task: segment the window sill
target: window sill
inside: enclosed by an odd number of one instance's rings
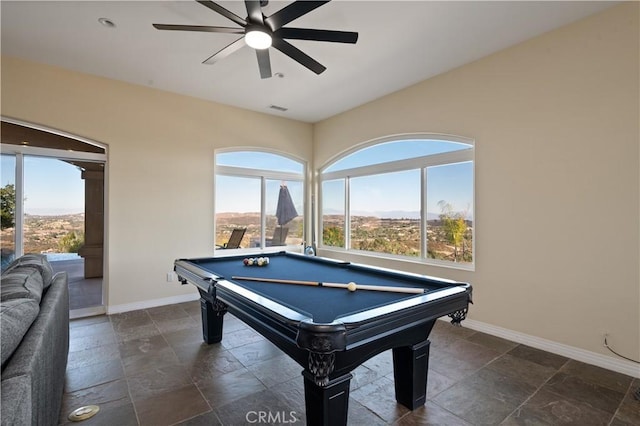
[[[451,269],[463,271],[474,272],[475,270],[475,263],[458,263],[433,259],[427,259],[416,257],[415,258],[406,256],[397,255],[382,253],[357,250],[346,250],[341,248],[329,247],[319,247],[318,252],[330,254],[329,257],[334,254],[337,256],[352,256],[367,259],[382,259],[389,261],[414,265]]]

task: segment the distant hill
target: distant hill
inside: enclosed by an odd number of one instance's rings
[[[353,216],[374,217],[392,219],[420,219],[420,211],[414,211],[390,210],[388,211],[353,211],[351,212]],[[440,213],[427,212],[427,221],[440,220]],[[338,215],[343,214],[339,210],[328,209],[324,211],[324,215]],[[466,220],[472,220],[472,217],[467,216]]]

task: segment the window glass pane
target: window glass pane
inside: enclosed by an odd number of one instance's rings
[[[472,246],[473,222],[473,162],[464,162],[427,168],[427,208],[428,212],[427,231],[427,249],[429,258],[460,262],[473,262]]]
[[[472,147],[472,145],[462,143],[437,140],[404,140],[377,144],[363,149],[346,156],[328,167],[325,171],[329,172],[376,164],[442,153],[456,151]]]
[[[260,204],[261,193],[260,186],[262,181],[258,178],[250,178],[223,176],[217,175],[216,180],[215,204],[216,206],[215,225],[216,230],[215,243],[217,248],[225,248],[234,229],[242,228],[246,230],[239,247],[245,248],[250,246],[258,248],[260,241]]]
[[[420,170],[414,170],[406,171],[354,178],[350,180],[350,205],[351,249],[411,256],[420,256]]]
[[[327,246],[340,247],[345,247],[345,183],[344,179],[338,179],[336,180],[330,180],[322,182],[322,244]]]
[[[65,161],[55,159],[24,156],[24,253],[77,253],[84,244],[85,204],[84,181],[81,176],[81,169]]]
[[[303,212],[303,183],[299,181],[283,181],[266,179],[266,221],[265,246],[301,245],[303,242],[303,225],[304,221]]]
[[[302,245],[304,237],[304,164],[280,155],[255,151],[236,151],[216,154],[216,164],[236,168],[225,171],[226,175],[216,175],[216,243],[218,248],[224,248],[223,243],[227,241],[235,227],[246,228],[246,233],[240,248],[251,248],[260,247],[263,240],[266,246]],[[282,180],[285,175],[295,173],[301,176],[299,180]],[[250,169],[253,176],[246,176],[244,171],[239,169]],[[282,186],[283,202],[279,203]],[[269,179],[265,178],[268,171]],[[276,178],[282,174],[283,178]]]
[[[1,175],[0,179],[1,211],[1,239],[0,243],[1,261],[1,268],[4,269],[15,257],[15,205],[16,201],[15,194],[15,176],[16,158],[12,155],[1,155]]]
[[[247,151],[237,151],[239,152],[218,153],[216,156],[216,164],[221,165],[255,169],[290,172],[303,173],[303,164],[294,160],[275,154],[261,152]]]

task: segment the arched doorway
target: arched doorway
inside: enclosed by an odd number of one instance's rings
[[[13,120],[3,118],[1,123],[2,169],[2,181],[0,187],[3,191],[2,258],[3,266],[13,258],[26,253],[45,253],[56,271],[65,270],[69,275],[71,317],[77,317],[105,313],[104,303],[105,289],[103,277],[105,252],[104,248],[105,238],[105,189],[106,147],[79,137]]]

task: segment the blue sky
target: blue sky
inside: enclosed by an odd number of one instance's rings
[[[230,166],[243,167],[254,167],[265,170],[275,170],[288,172],[303,173],[303,165],[297,161],[288,158],[283,156],[264,152],[245,151],[241,152],[221,153],[217,154],[216,159],[217,164]]]
[[[364,148],[346,156],[332,164],[323,171],[331,171],[342,170],[370,164],[375,164],[394,161],[447,152],[453,152],[471,147],[467,144],[444,141],[423,139],[425,140],[412,140],[394,141],[378,144]]]
[[[84,185],[78,168],[59,160],[25,156],[25,213],[30,214],[60,214],[79,213],[84,211]],[[419,180],[419,171],[411,171],[352,179],[352,213],[401,211],[416,213],[420,211]],[[437,202],[444,200],[451,204],[455,211],[473,210],[473,194],[472,190],[473,168],[472,163],[462,163],[454,165],[430,168],[428,174],[428,213],[441,213]],[[348,155],[327,170],[344,169],[372,163],[379,163],[447,151],[466,148],[467,145],[436,141],[409,141],[380,144],[361,150],[355,155]],[[216,200],[220,205],[233,205],[233,208],[224,211],[254,212],[259,210],[259,180],[221,177]],[[297,162],[281,156],[256,152],[218,154],[218,160],[227,165],[251,165],[260,168],[302,173],[302,166]],[[344,192],[337,185],[330,185],[331,190],[324,193],[324,204],[326,213],[343,210]],[[14,182],[15,167],[13,157],[2,155],[0,186]],[[280,181],[270,180],[267,187],[267,212],[274,211]],[[297,209],[302,213],[303,189],[301,183],[289,182],[288,186]]]
[[[420,170],[405,171],[351,179],[351,214],[361,215],[372,213],[388,217],[407,217],[418,218],[420,210]],[[472,216],[473,208],[473,166],[471,162],[429,168],[427,174],[427,211],[433,215],[441,213],[438,201],[443,200],[450,204],[455,212],[469,211]],[[326,169],[326,171],[335,171],[367,165],[460,150],[470,147],[466,144],[432,140],[408,140],[378,144],[358,151],[341,159]],[[344,192],[341,188],[342,182],[330,182],[323,193],[324,212],[344,211]]]
[[[418,169],[413,171],[386,174],[362,178],[354,178],[351,182],[352,195],[351,206],[352,214],[375,214],[390,217],[420,217],[420,175]],[[471,162],[428,168],[428,212],[434,216],[442,212],[437,202],[444,199],[457,212],[468,211],[471,217],[473,212],[473,166]],[[349,155],[329,167],[326,171],[332,171],[361,166],[367,164],[380,163],[469,148],[466,144],[429,140],[413,140],[378,144]],[[222,177],[218,180],[216,200],[217,205],[230,207],[217,212],[255,212],[259,210],[260,179],[249,179]],[[302,172],[302,167],[296,162],[279,156],[255,152],[227,153],[218,156],[217,162],[232,166],[245,166],[249,164],[261,169],[271,169],[292,172]],[[323,212],[332,214],[344,211],[344,185],[342,181],[328,183],[323,193]],[[275,211],[276,192],[280,182],[269,181],[267,187],[267,212]],[[288,184],[297,209],[302,212],[302,186]]]
[[[84,182],[81,178],[81,173],[78,168],[63,161],[39,157],[25,156],[24,168],[25,188],[25,214],[50,215],[80,213],[84,212]],[[15,161],[13,156],[2,155],[0,178],[0,187],[15,182]]]
[[[407,217],[418,218],[420,210],[420,170],[403,171],[367,177],[351,179],[351,214],[362,215],[373,213],[388,217]],[[466,211],[473,212],[473,195],[471,183],[473,176],[473,166],[471,162],[428,168],[427,181],[427,211],[432,214],[438,214],[442,212],[438,204],[439,200],[444,200],[451,205],[454,211],[459,212]],[[344,198],[343,183],[338,181],[334,181],[327,184],[323,193],[324,210],[327,214],[343,210]],[[385,211],[398,213],[384,215]]]
[[[260,212],[260,179],[254,178],[241,178],[225,176],[218,176],[216,183],[218,190],[216,193],[216,213],[233,212]],[[267,214],[271,215],[275,214],[281,181],[279,180],[267,180],[266,191],[266,210]],[[303,187],[301,182],[295,182],[289,181],[285,183],[289,189],[290,194],[298,213],[303,215]]]

